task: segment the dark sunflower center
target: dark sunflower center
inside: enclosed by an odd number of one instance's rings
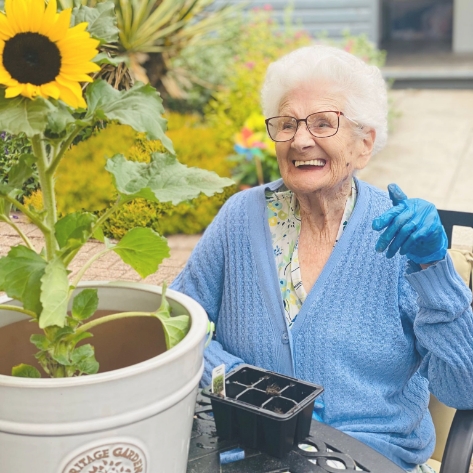
[[[61,63],[61,57],[60,52],[57,46],[45,36],[37,33],[26,32],[17,34],[5,42],[3,54],[3,66],[10,74],[16,80],[21,83],[29,83],[37,86],[42,85],[55,80],[60,71]]]

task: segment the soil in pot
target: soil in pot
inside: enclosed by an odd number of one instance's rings
[[[90,343],[95,349],[95,356],[100,365],[100,373],[122,368],[148,360],[166,351],[165,340],[161,322],[157,318],[143,317],[134,317],[112,321],[98,326],[92,330],[93,338],[84,340],[77,345]],[[24,320],[0,328],[0,375],[11,375],[11,368],[20,363],[24,363],[32,365],[39,369],[43,377],[48,377],[37,362],[34,355],[38,350],[29,340],[31,335],[42,333],[36,323]],[[113,311],[98,310],[94,318],[117,312]]]

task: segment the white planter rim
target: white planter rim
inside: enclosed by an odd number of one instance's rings
[[[46,389],[87,385],[120,379],[126,376],[133,376],[148,370],[152,367],[157,367],[163,365],[179,358],[187,351],[189,347],[193,347],[202,342],[207,330],[206,322],[200,319],[192,320],[190,329],[184,339],[186,343],[180,343],[171,349],[157,356],[136,364],[103,373],[76,377],[64,378],[28,378],[0,375],[0,384],[4,386],[28,388],[46,388]],[[79,284],[78,288],[99,288],[103,287],[110,288],[124,288],[161,294],[161,286],[152,285],[137,282],[121,281],[84,281]],[[190,313],[205,310],[196,301],[184,294],[167,288],[165,296],[176,299]],[[12,299],[4,295],[0,300],[0,304]]]

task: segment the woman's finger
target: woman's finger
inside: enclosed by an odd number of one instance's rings
[[[399,250],[402,246],[410,237],[417,229],[417,224],[413,218],[411,220],[404,224],[396,235],[393,240],[390,244],[386,253],[386,258],[392,258]]]
[[[385,250],[393,239],[396,236],[403,226],[407,224],[414,216],[414,212],[410,209],[404,209],[401,213],[394,217],[389,225],[379,238],[377,242],[375,247],[376,251],[381,252]]]
[[[397,184],[393,183],[388,185],[388,190],[390,198],[394,206],[398,205],[401,202],[407,199],[406,195]]]
[[[377,231],[379,231],[385,228],[390,225],[394,218],[395,218],[401,213],[405,210],[405,206],[400,205],[393,207],[378,217],[373,220],[372,224],[372,228]]]

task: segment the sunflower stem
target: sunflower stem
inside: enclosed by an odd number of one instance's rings
[[[12,206],[28,217],[29,221],[30,220],[44,233],[49,231],[49,228],[35,215],[26,207],[14,198],[8,195],[4,195],[0,198],[6,199],[5,200],[12,204]]]
[[[73,280],[70,287],[72,292],[77,286],[85,273],[90,267],[94,262],[110,251],[112,251],[112,248],[107,248],[97,253],[88,260],[81,268]]]
[[[4,222],[13,228],[23,240],[27,247],[36,252],[36,250],[34,246],[23,231],[9,218],[6,216],[0,215],[0,221]]]
[[[51,161],[49,165],[46,170],[46,172],[49,176],[53,176],[59,164],[65,153],[69,148],[73,141],[77,136],[85,127],[83,126],[76,126],[76,127],[65,141],[63,141],[61,146],[59,147],[59,151],[53,156]]]
[[[95,327],[104,323],[124,318],[133,317],[150,317],[154,316],[154,312],[123,312],[112,314],[95,319],[81,326],[74,332],[73,336],[86,332]],[[72,338],[72,336],[64,338],[66,340]]]
[[[46,226],[41,229],[45,239],[47,260],[50,261],[54,258],[56,252],[59,248],[54,232],[56,221],[57,223],[57,213],[54,189],[54,180],[53,175],[47,172],[48,168],[48,159],[43,140],[41,135],[34,135],[31,140],[33,152],[37,160],[37,164],[38,176],[42,193],[43,201],[43,207],[46,212],[45,216]]]

